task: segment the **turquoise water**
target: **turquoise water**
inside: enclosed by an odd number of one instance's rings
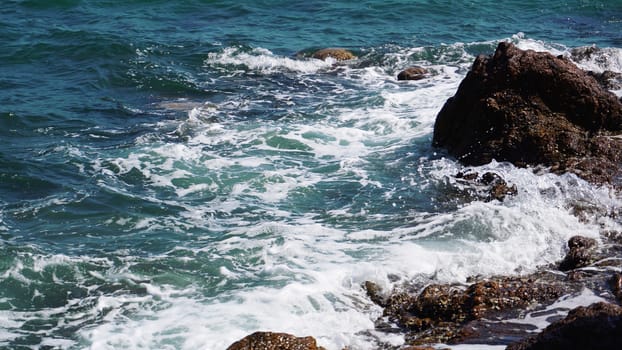
[[[446,99],[452,95],[477,54],[492,52],[500,40],[511,40],[521,47],[568,55],[572,47],[594,45],[604,48],[602,55],[579,64],[588,69],[622,71],[622,1],[509,2],[477,1],[243,1],[8,1],[0,6],[0,346],[9,349],[220,349],[258,329],[315,336],[326,348],[374,349],[382,343],[401,344],[399,336],[373,331],[373,322],[380,311],[367,300],[359,284],[370,279],[388,288],[404,280],[458,282],[473,274],[519,273],[561,258],[563,242],[573,234],[598,235],[598,224],[580,222],[568,212],[568,203],[583,201],[602,206],[619,206],[618,199],[571,176],[538,175],[497,162],[481,168],[498,172],[520,187],[519,195],[503,203],[465,200],[452,175],[464,169],[430,144],[434,117]],[[321,47],[346,47],[359,57],[346,63],[310,59],[310,53]],[[413,64],[430,69],[430,78],[415,82],[396,82],[396,73]]]

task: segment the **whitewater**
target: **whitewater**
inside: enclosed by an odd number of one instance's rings
[[[370,280],[387,290],[408,283],[465,283],[469,276],[522,275],[563,258],[566,241],[575,234],[598,239],[601,230],[621,230],[620,223],[606,216],[581,220],[571,212],[574,204],[618,210],[622,203],[611,189],[592,185],[571,174],[559,175],[499,162],[468,168],[430,144],[436,114],[454,93],[478,54],[491,54],[499,41],[511,41],[520,48],[546,51],[572,59],[571,49],[589,44],[559,40],[563,33],[531,35],[517,30],[508,35],[491,33],[462,37],[412,39],[412,35],[395,30],[395,38],[369,44],[370,36],[351,34],[349,47],[359,58],[346,62],[312,59],[309,53],[330,38],[346,47],[345,33],[325,31],[314,44],[304,45],[307,38],[278,42],[292,26],[279,31],[271,42],[270,31],[289,22],[275,22],[266,8],[214,6],[220,27],[209,34],[199,30],[201,21],[191,14],[205,4],[176,8],[180,20],[168,21],[163,11],[146,10],[156,19],[143,34],[138,29],[144,2],[132,2],[117,22],[129,39],[112,27],[88,32],[88,22],[71,25],[65,15],[92,6],[111,16],[110,3],[65,1],[52,8],[41,2],[10,1],[2,10],[18,24],[5,24],[1,31],[36,43],[7,42],[2,82],[0,165],[0,346],[6,348],[57,349],[222,349],[256,330],[285,332],[314,338],[327,349],[376,349],[382,344],[403,345],[403,335],[377,331],[373,324],[383,311],[368,298],[361,284]],[[463,186],[454,175],[467,170],[497,173],[519,190],[502,202],[461,197]],[[586,70],[622,72],[622,46],[614,37],[620,22],[610,22],[609,26],[586,40],[603,46],[598,55],[575,63]],[[563,298],[555,306],[558,311],[592,303],[600,297],[587,293]],[[427,68],[430,76],[419,81],[396,81],[397,72],[414,64]],[[59,20],[44,36],[33,29],[27,38],[14,28],[29,21],[38,29],[46,15]],[[243,21],[229,13],[258,20],[262,29],[235,30]],[[80,51],[78,43],[105,45],[107,50]],[[543,328],[547,321],[529,316],[519,320]],[[386,21],[370,23],[372,34],[385,30]],[[610,21],[619,21],[620,6],[612,5]],[[180,40],[157,40],[176,30]],[[295,18],[305,30],[315,25]],[[55,56],[57,46],[68,51]]]

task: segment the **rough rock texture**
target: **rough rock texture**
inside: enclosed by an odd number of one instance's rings
[[[387,302],[387,298],[382,292],[382,288],[376,284],[370,281],[366,281],[362,286],[366,292],[366,293],[370,300],[376,304],[381,306],[385,306]]]
[[[598,59],[599,54],[602,50],[595,46],[583,46],[579,47],[572,48],[570,52],[573,60],[578,61],[582,61],[594,59],[594,58]]]
[[[312,57],[318,59],[324,60],[329,57],[331,57],[336,60],[341,61],[355,59],[357,58],[353,53],[345,49],[341,48],[326,48],[317,51],[313,53]]]
[[[563,281],[562,277],[551,274],[543,274],[526,277],[500,277],[474,283],[467,287],[433,284],[426,287],[418,295],[404,291],[391,294],[388,298],[379,297],[378,287],[371,283],[366,283],[364,286],[373,299],[382,301],[385,317],[405,331],[407,342],[415,345],[437,343],[453,343],[461,341],[469,334],[462,333],[462,327],[470,321],[493,317],[502,313],[507,314],[520,309],[531,308],[543,303],[549,303],[572,290],[574,284]]]
[[[542,332],[536,336],[525,340],[519,343],[508,346],[507,350],[537,350],[541,349],[552,350],[562,349],[566,350],[581,349],[619,349],[622,345],[622,307],[613,304],[601,302],[593,304],[588,307],[579,307],[571,311],[566,318],[550,325]]]
[[[595,259],[593,252],[597,244],[596,240],[594,239],[581,236],[572,236],[568,242],[569,251],[559,266],[560,270],[565,271],[587,266],[592,263]]]
[[[609,282],[611,286],[613,294],[614,294],[619,302],[622,303],[622,274],[618,273],[616,273],[610,278]]]
[[[604,89],[594,78],[575,66],[571,61],[542,52],[520,50],[511,43],[501,42],[493,56],[479,56],[453,97],[449,99],[438,114],[434,129],[433,145],[445,148],[462,162],[469,165],[481,165],[494,160],[511,162],[518,166],[545,165],[557,172],[571,171],[591,182],[621,184],[622,138],[616,137],[622,130],[622,105],[615,95]]]
[[[463,183],[472,186],[467,191],[466,195],[487,201],[497,200],[502,201],[506,198],[506,196],[516,195],[518,192],[516,185],[510,185],[498,174],[491,172],[486,172],[480,177],[477,172],[460,172],[454,177]]]
[[[288,334],[283,333],[261,332],[256,332],[236,342],[228,347],[227,350],[325,350],[321,347],[318,347],[314,338],[310,337],[298,337]]]
[[[591,71],[587,73],[594,77],[605,89],[614,90],[622,89],[622,74],[615,72],[609,70],[601,72],[593,72]]]
[[[397,76],[397,80],[420,80],[426,78],[426,76],[428,72],[425,68],[418,66],[412,66],[400,72]]]
[[[386,293],[379,285],[369,281],[362,284],[371,300],[383,308],[383,316],[376,320],[375,326],[378,331],[403,333],[407,345],[450,344],[476,344],[507,345],[533,335],[537,327],[528,323],[512,321],[527,315],[546,315],[548,307],[561,297],[583,293],[587,289],[609,302],[622,304],[622,233],[615,231],[602,231],[599,247],[595,239],[575,235],[567,243],[569,251],[584,251],[584,253],[570,254],[564,259],[573,269],[564,274],[556,270],[562,263],[553,263],[541,267],[540,271],[521,277],[493,277],[482,279],[478,277],[466,279],[470,285],[456,284],[428,284],[424,281],[414,281],[396,286],[395,290]],[[474,172],[464,172],[459,178],[468,181],[483,182],[485,178],[492,181],[500,175],[493,173],[481,175]],[[388,345],[380,348],[394,350],[398,349]],[[590,269],[575,269],[587,265]],[[555,321],[557,316],[548,321]]]

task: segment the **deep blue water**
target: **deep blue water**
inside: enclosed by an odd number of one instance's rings
[[[470,274],[512,273],[531,269],[560,257],[560,246],[573,231],[596,234],[594,227],[577,221],[567,212],[567,203],[578,198],[602,205],[617,205],[617,200],[571,177],[540,176],[496,162],[489,167],[522,185],[523,193],[507,203],[464,203],[449,175],[462,167],[429,145],[434,117],[446,99],[452,95],[476,54],[493,52],[498,41],[511,40],[519,46],[567,54],[572,47],[595,45],[607,50],[597,61],[577,63],[616,71],[622,70],[622,1],[613,1],[283,1],[220,1],[4,0],[0,5],[0,345],[7,348],[118,349],[220,349],[257,328],[313,335],[329,348],[373,348],[388,335],[369,336],[375,313],[358,285],[368,278],[388,286],[398,277],[460,282]],[[344,63],[312,59],[311,52],[322,47],[344,47],[359,57]],[[430,69],[430,79],[398,84],[395,74],[414,63]],[[516,252],[517,243],[531,247]]]

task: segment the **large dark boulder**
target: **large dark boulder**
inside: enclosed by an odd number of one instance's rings
[[[603,88],[596,79],[577,67],[567,59],[546,53],[519,49],[510,43],[501,42],[492,56],[481,55],[476,58],[471,69],[460,85],[455,95],[448,100],[438,114],[434,128],[433,145],[443,147],[466,165],[483,165],[494,159],[498,161],[508,161],[518,166],[544,165],[556,172],[570,171],[590,181],[598,183],[620,183],[620,165],[622,161],[622,139],[615,136],[622,132],[622,104],[615,95]]]
[[[588,307],[579,307],[571,311],[566,318],[552,324],[535,337],[526,339],[519,343],[513,344],[507,347],[508,350],[549,350],[619,349],[622,344],[622,307],[609,303],[601,302],[593,304]]]

